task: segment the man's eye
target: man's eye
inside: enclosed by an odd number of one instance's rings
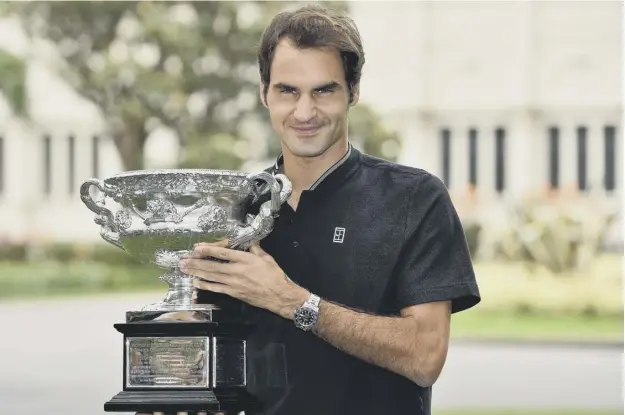
[[[330,88],[320,88],[322,89],[318,89],[317,92],[319,94],[325,95],[333,92],[334,91]]]
[[[294,88],[291,88],[284,87],[280,88],[280,93],[291,94],[295,93],[296,92]]]

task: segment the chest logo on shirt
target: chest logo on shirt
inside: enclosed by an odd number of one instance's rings
[[[340,227],[336,227],[334,232],[333,243],[343,243],[346,230],[345,229],[345,228]]]

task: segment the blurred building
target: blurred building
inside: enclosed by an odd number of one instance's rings
[[[623,175],[621,123],[622,109],[622,4],[618,2],[430,2],[349,2],[353,14],[363,37],[367,59],[363,74],[361,100],[374,106],[392,128],[398,129],[405,140],[399,162],[429,170],[445,181],[453,193],[473,188],[487,200],[514,199],[548,189],[572,191],[583,194],[596,189],[620,201]],[[96,110],[79,98],[41,67],[32,67],[29,76],[33,100],[34,127],[27,128],[0,110],[0,238],[68,241],[100,239],[92,215],[79,200],[78,187],[85,178],[106,176],[121,171],[121,164],[111,140],[102,134],[103,126]],[[176,154],[170,136],[152,137],[148,145],[149,165],[166,166],[174,160],[156,156]]]
[[[620,136],[622,109],[622,4],[615,2],[438,2],[380,3],[354,3],[354,15],[360,25],[368,56],[363,79],[363,98],[376,104],[390,124],[401,129],[406,142],[401,159],[404,163],[423,167],[439,175],[452,190],[475,184],[479,192],[517,195],[547,186],[554,188],[576,188],[583,192],[593,185],[618,194],[622,184],[622,140]]]

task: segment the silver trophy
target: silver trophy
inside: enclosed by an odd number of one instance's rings
[[[162,301],[126,313],[126,323],[114,325],[124,336],[124,390],[104,405],[105,411],[179,412],[184,411],[241,411],[246,398],[245,338],[249,332],[248,324],[223,313],[219,304],[194,302],[193,277],[179,270],[180,257],[191,252],[196,243],[228,240],[230,248],[244,250],[270,234],[281,207],[291,194],[292,186],[286,175],[263,172],[254,174],[235,171],[186,169],[132,171],[118,174],[103,180],[91,179],[84,182],[80,189],[81,200],[96,214],[95,221],[100,227],[101,237],[146,264],[152,264],[166,270],[159,278],[169,284],[169,289]],[[265,199],[256,215],[250,214],[251,207]]]

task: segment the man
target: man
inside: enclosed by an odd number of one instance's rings
[[[181,261],[183,271],[198,277],[197,289],[227,295],[249,304],[249,313],[259,328],[248,343],[249,386],[264,403],[263,415],[317,415],[430,414],[431,389],[442,370],[447,353],[450,331],[450,314],[475,306],[480,298],[463,230],[443,183],[429,173],[371,157],[351,146],[348,136],[348,111],[358,102],[360,76],[365,58],[358,31],[352,20],[317,6],[309,6],[276,16],[263,34],[258,58],[262,83],[259,93],[282,145],[282,154],[271,171],[285,173],[293,183],[293,193],[281,211],[271,235],[246,252],[227,249],[224,244],[196,246],[192,257]],[[220,258],[226,262],[210,261],[206,257]]]

